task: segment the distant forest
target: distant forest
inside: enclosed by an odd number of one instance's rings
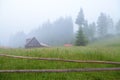
[[[24,32],[20,32],[16,33],[13,37],[12,35],[9,41],[9,46],[12,47],[22,47],[20,48],[24,47],[25,43],[26,43],[26,39],[30,38],[35,37],[39,40],[39,42],[47,44],[51,46],[63,46],[65,44],[72,44],[74,45],[76,38],[78,32],[74,32],[74,24],[78,24],[79,27],[81,26],[82,28],[78,28],[83,30],[83,34],[84,34],[88,41],[89,42],[95,41],[95,40],[116,35],[119,35],[120,33],[120,20],[117,21],[119,22],[114,22],[112,18],[108,15],[104,13],[100,13],[100,15],[98,17],[97,21],[91,23],[90,24],[86,18],[85,20],[85,17],[83,9],[80,9],[80,13],[79,11],[78,15],[76,19],[76,23],[75,21],[74,23],[71,17],[64,17],[66,18],[61,17],[55,21],[54,22],[50,22],[49,20],[44,23],[36,29],[31,31],[29,34],[25,34]]]

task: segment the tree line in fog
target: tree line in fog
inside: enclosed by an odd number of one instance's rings
[[[64,17],[66,18],[61,17],[55,21],[53,22],[47,21],[41,25],[36,29],[32,30],[29,34],[25,34],[24,32],[19,32],[15,34],[15,35],[10,38],[9,42],[9,46],[14,47],[24,47],[26,39],[29,38],[36,37],[41,43],[45,43],[51,46],[61,46],[65,44],[72,44],[81,45],[85,45],[90,42],[94,41],[98,39],[109,37],[117,35],[120,35],[120,20],[119,20],[116,22],[113,21],[112,17],[111,17],[105,13],[100,13],[100,15],[98,17],[97,21],[90,23],[89,22],[85,17],[83,9],[80,9],[80,10],[76,19],[75,22],[73,21],[71,17]],[[77,32],[74,32],[74,24],[77,24],[79,28]]]

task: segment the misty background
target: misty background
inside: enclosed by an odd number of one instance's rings
[[[116,24],[120,18],[120,12],[118,8],[120,7],[120,4],[119,6],[120,1],[118,0],[0,0],[0,45],[2,46],[19,47],[23,47],[23,44],[25,44],[25,40],[26,38],[30,38],[35,36],[40,41],[46,43],[50,45],[55,45],[55,44],[59,45],[60,43],[64,44],[66,43],[70,43],[74,42],[72,40],[74,37],[75,32],[78,30],[78,26],[75,23],[75,21],[80,10],[80,8],[82,8],[84,12],[85,18],[88,22],[88,24],[93,22],[97,23],[98,18],[101,12],[105,13],[108,16],[113,19],[114,24]],[[60,39],[63,38],[64,36],[64,39]],[[69,34],[64,34],[67,33]]]

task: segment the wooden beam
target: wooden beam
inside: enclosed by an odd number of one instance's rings
[[[34,70],[0,70],[0,73],[58,73],[71,72],[95,72],[108,71],[120,71],[120,68],[86,68],[84,69],[48,69]]]
[[[90,60],[70,60],[66,59],[54,58],[46,58],[32,57],[18,56],[10,55],[4,54],[0,54],[0,56],[14,58],[24,59],[35,60],[42,60],[51,61],[55,61],[68,62],[81,63],[91,63],[104,64],[113,64],[120,65],[120,62],[104,61],[100,61]]]

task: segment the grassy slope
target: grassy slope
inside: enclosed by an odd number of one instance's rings
[[[100,40],[99,40],[95,42],[88,46],[95,46],[93,47],[97,46],[98,48],[98,45],[102,47],[104,46],[105,48],[105,46],[108,47],[120,47],[120,37],[116,36],[112,38],[108,38]]]
[[[28,56],[37,57],[54,58],[72,59],[81,60],[99,60],[116,61],[120,61],[120,50],[119,39],[114,39],[110,41],[106,41],[104,45],[98,46],[97,47],[98,43],[94,43],[93,45],[89,45],[88,47],[72,47],[64,48],[66,47],[52,48],[32,49],[0,49],[0,54],[8,54],[13,55]],[[70,73],[18,73],[20,74],[14,73],[0,73],[0,80],[120,80],[120,72],[114,71],[110,72],[94,72]],[[112,67],[120,67],[120,65],[114,65],[106,64],[108,65],[102,64],[90,64],[70,63],[58,62],[40,61],[29,60],[21,59],[15,59],[3,57],[0,57],[0,68],[1,70],[6,69],[58,69],[75,68],[87,68]],[[103,43],[104,42],[99,42],[99,44]],[[114,44],[113,40],[116,40]],[[116,45],[118,46],[115,46]]]

